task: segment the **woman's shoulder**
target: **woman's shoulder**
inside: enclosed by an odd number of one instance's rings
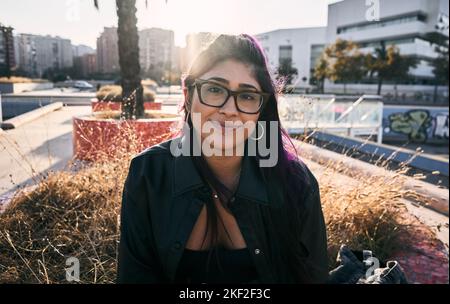
[[[314,191],[318,191],[319,186],[317,178],[311,170],[301,158],[297,158],[299,159],[292,160],[292,165],[294,173],[300,178],[304,188],[309,192]]]
[[[170,146],[172,141],[172,139],[160,143],[156,145],[147,148],[141,152],[132,157],[129,164],[129,175],[136,178],[143,177],[148,177],[151,175],[161,176],[161,173],[167,171],[172,165],[174,158],[170,150]]]
[[[167,159],[165,160],[170,160],[174,157],[171,152],[171,144],[175,139],[170,139],[160,143],[147,148],[134,156],[131,160],[132,163],[141,163],[139,164],[145,163],[149,161],[160,160]]]

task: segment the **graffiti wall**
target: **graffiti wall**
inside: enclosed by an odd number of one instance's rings
[[[444,107],[425,107],[403,106],[387,106],[385,105],[383,109],[383,140],[398,140],[405,141],[409,140],[414,142],[425,143],[437,143],[448,144],[449,140],[449,109]]]

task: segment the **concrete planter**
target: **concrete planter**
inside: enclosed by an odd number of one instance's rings
[[[100,101],[96,98],[92,99],[91,98],[91,102],[92,110],[93,112],[108,111],[120,111],[121,109],[121,102],[101,101]],[[153,102],[144,102],[144,109],[147,110],[156,110],[160,111],[162,108],[162,102],[160,101],[155,101]]]
[[[73,117],[73,154],[76,159],[83,160],[94,161],[100,159],[111,159],[116,155],[117,149],[129,149],[129,145],[137,145],[139,150],[143,150],[147,147],[157,144],[172,137],[180,121],[180,117],[169,118],[126,120],[102,119],[91,116]]]

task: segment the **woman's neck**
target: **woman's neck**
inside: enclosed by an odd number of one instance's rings
[[[208,157],[204,157],[209,167],[216,177],[230,190],[234,191],[237,186],[237,181],[238,181],[241,168],[242,156],[212,156]]]

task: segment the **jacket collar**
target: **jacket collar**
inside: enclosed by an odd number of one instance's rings
[[[254,156],[248,156],[246,151],[243,156],[241,174],[237,191],[236,196],[267,205],[269,202],[268,195],[265,182],[260,168]],[[192,160],[192,157],[180,155],[181,156],[175,157],[174,172],[174,190],[175,195],[181,194],[185,192],[206,186],[199,174]],[[178,137],[173,140],[177,142],[178,147],[181,148],[186,139]]]

